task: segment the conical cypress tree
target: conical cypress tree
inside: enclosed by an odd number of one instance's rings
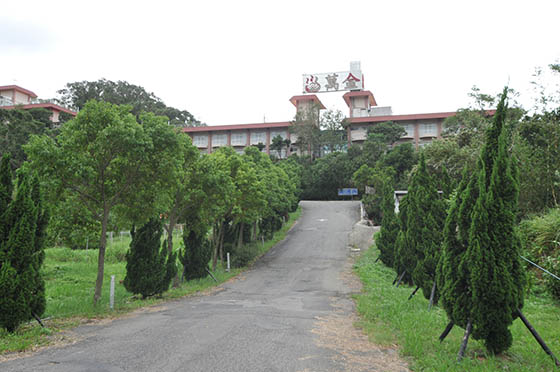
[[[499,136],[497,153],[487,191],[483,190],[484,184],[480,181],[479,198],[473,212],[473,221],[471,226],[467,256],[472,265],[471,282],[473,301],[472,316],[474,328],[472,333],[475,338],[483,339],[488,350],[496,354],[506,350],[511,346],[512,338],[509,328],[523,304],[523,289],[525,285],[525,276],[519,261],[519,242],[514,229],[518,190],[518,182],[515,178],[516,172],[511,169],[514,165],[509,160],[506,147],[505,130]]]
[[[423,293],[426,298],[430,298],[436,274],[436,268],[440,255],[440,246],[442,239],[442,230],[446,214],[445,205],[436,188],[435,181],[428,173],[423,154],[421,154],[418,168],[412,178],[408,193],[407,226],[407,239],[412,248],[410,252],[414,255],[415,263],[412,272],[412,279],[415,285],[422,288]],[[437,302],[437,294],[433,302]]]
[[[44,207],[39,182],[37,177],[33,177],[31,183],[32,188],[31,197],[35,205],[37,212],[37,218],[35,234],[33,260],[32,264],[34,273],[32,293],[32,300],[30,305],[32,314],[36,316],[41,316],[44,312],[46,308],[45,289],[45,283],[40,270],[45,258],[45,252],[44,252],[46,236],[46,231],[49,218],[47,210]]]
[[[449,198],[449,197],[453,191],[454,188],[453,181],[449,175],[449,174],[445,166],[446,165],[442,165],[441,173],[439,183],[440,184],[439,189],[442,190],[444,199],[445,198]]]
[[[189,280],[206,277],[208,274],[207,270],[212,254],[210,243],[206,236],[205,230],[204,232],[202,228],[193,228],[189,230],[185,229],[183,235],[183,241],[184,245],[183,252],[180,259],[184,267],[184,272],[183,272],[185,279]]]
[[[2,243],[6,238],[7,233],[9,229],[7,222],[4,217],[3,217],[12,199],[13,188],[12,173],[9,161],[10,161],[10,155],[5,153],[0,161],[0,248]]]
[[[394,211],[395,206],[394,197],[394,190],[389,184],[385,184],[383,189],[382,212],[382,216],[381,227],[376,240],[376,245],[380,252],[380,259],[387,267],[394,267],[396,241],[399,230],[399,223],[396,215]]]
[[[516,166],[507,155],[506,135],[503,125],[507,108],[505,104],[506,91],[505,89],[492,125],[486,133],[486,143],[482,150],[476,171],[467,183],[465,174],[460,187],[465,189],[456,198],[449,213],[444,231],[444,253],[439,266],[438,281],[442,283],[443,303],[449,317],[454,323],[464,327],[469,319],[473,323],[473,337],[483,339],[488,350],[494,353],[499,353],[507,349],[511,344],[511,334],[508,328],[516,316],[517,311],[523,304],[523,290],[525,283],[525,275],[519,260],[519,240],[514,231],[514,219],[517,206],[518,183]]]
[[[168,273],[168,263],[172,262],[175,263],[175,255],[171,255],[169,260],[167,260],[167,251],[165,243],[161,245],[161,237],[163,232],[163,228],[159,218],[152,218],[136,232],[134,228],[131,233],[132,239],[129,251],[126,256],[127,262],[126,268],[127,272],[123,283],[126,289],[135,294],[141,294],[143,298],[154,295],[163,293],[168,288],[172,278]]]
[[[37,215],[37,210],[31,198],[31,190],[27,176],[21,175],[15,198],[9,205],[3,216],[3,221],[9,229],[5,233],[5,239],[1,242],[0,253],[0,302],[0,326],[12,332],[23,322],[32,318],[31,306],[33,299],[37,275],[34,264],[35,238]]]
[[[162,293],[168,290],[171,283],[173,279],[177,274],[177,267],[176,263],[177,259],[177,252],[173,252],[167,255],[166,264],[165,274],[164,278],[161,283],[161,287],[160,288],[159,293]],[[164,240],[162,250],[166,250],[168,252],[165,248],[169,246],[167,242]],[[172,234],[167,238],[172,240]]]
[[[437,285],[440,295],[440,303],[446,311],[450,320],[461,327],[465,328],[469,319],[472,306],[471,297],[471,290],[469,284],[469,267],[465,260],[462,264],[462,259],[466,251],[467,246],[467,242],[462,240],[457,231],[459,227],[459,216],[464,194],[469,181],[469,171],[466,167],[463,172],[463,176],[454,196],[451,201],[450,207],[444,225],[442,250],[437,270]]]
[[[408,240],[407,230],[408,218],[408,210],[409,196],[405,195],[399,203],[399,211],[398,215],[399,227],[399,231],[397,235],[395,251],[394,268],[398,275],[405,273],[405,275],[402,280],[405,283],[412,284],[412,272],[416,264],[416,260],[414,254],[414,248]]]

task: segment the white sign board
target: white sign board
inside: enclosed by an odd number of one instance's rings
[[[303,74],[303,92],[306,93],[331,92],[340,91],[363,90],[363,77],[361,71],[346,71],[342,72],[325,73],[315,74]]]

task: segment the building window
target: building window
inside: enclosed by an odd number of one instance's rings
[[[437,137],[437,125],[434,123],[421,123],[419,129],[419,136],[422,137]]]
[[[245,132],[233,132],[231,135],[231,143],[233,146],[244,145],[242,146],[246,145],[247,141],[247,133]]]
[[[212,137],[212,146],[214,147],[219,146],[223,146],[227,145],[227,134],[213,134]]]
[[[403,124],[403,128],[406,132],[406,134],[402,137],[414,137],[414,133],[415,127],[414,129],[414,124]]]
[[[208,136],[206,135],[194,135],[193,138],[193,145],[199,147],[207,147],[208,143]]]
[[[276,137],[279,136],[284,140],[287,138],[287,134],[286,131],[271,131],[271,132],[270,136],[271,140]]]
[[[259,143],[267,144],[266,143],[266,132],[251,132],[251,145],[255,145]]]

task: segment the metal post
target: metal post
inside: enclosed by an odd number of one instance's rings
[[[110,292],[110,309],[112,310],[114,307],[114,303],[115,285],[115,275],[111,275]]]
[[[89,241],[89,238],[86,238],[86,250],[88,250],[88,247],[89,243],[88,245]]]
[[[227,252],[227,267],[226,271],[229,272],[230,270],[230,254],[231,253]]]

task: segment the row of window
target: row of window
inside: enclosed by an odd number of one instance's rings
[[[433,123],[419,123],[418,132],[419,130],[419,137],[428,137],[426,136],[437,137],[438,131],[437,124]],[[403,128],[405,129],[406,133],[405,137],[415,137],[414,129],[415,131],[415,124],[403,124]]]
[[[247,132],[233,132],[231,135],[231,146],[243,146],[247,144]],[[266,143],[267,136],[266,132],[263,131],[259,132],[250,132],[250,144],[253,145],[260,143]],[[223,146],[227,145],[227,134],[223,133],[212,134],[212,146]],[[208,144],[208,134],[195,134],[193,137],[193,145],[200,147],[206,147]],[[287,131],[270,131],[270,137],[271,141],[275,137],[279,136],[286,140],[287,136]]]

